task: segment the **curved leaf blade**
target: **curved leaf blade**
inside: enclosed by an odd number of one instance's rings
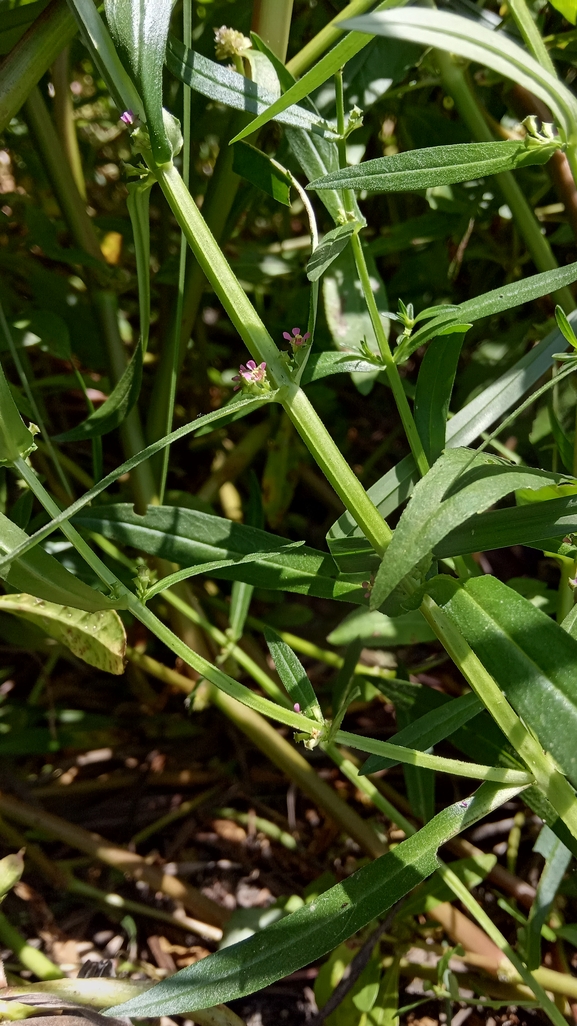
[[[322,191],[326,189],[348,189],[364,190],[371,193],[411,191],[439,186],[450,185],[513,170],[518,167],[546,163],[558,147],[556,143],[528,146],[525,141],[509,141],[458,144],[447,146],[438,146],[408,151],[364,162],[356,166],[340,169],[310,183],[306,189],[313,191]]]
[[[547,500],[507,509],[497,510],[475,515],[453,530],[434,547],[434,554],[440,558],[509,547],[520,544],[549,550],[553,539],[561,539],[577,532],[577,496],[571,495],[562,498]]]
[[[434,463],[445,447],[449,406],[464,335],[459,332],[456,337],[445,340],[440,338],[433,340],[425,353],[418,375],[414,404],[414,415],[415,423],[429,463]]]
[[[478,456],[466,449],[449,449],[439,459],[424,478],[416,485],[411,500],[403,513],[379,568],[371,595],[370,608],[378,608],[405,577],[447,534],[474,513],[481,512],[504,496],[519,488],[539,489],[551,483],[563,480],[561,476],[532,468],[512,467],[496,457]]]
[[[577,102],[566,86],[548,72],[522,48],[502,33],[492,31],[470,19],[443,11],[415,8],[374,13],[341,22],[344,28],[419,43],[424,46],[432,46],[488,67],[529,90],[549,106],[568,136],[577,117]]]
[[[420,831],[389,852],[322,894],[317,899],[248,939],[226,948],[167,979],[146,994],[110,1010],[110,1014],[142,1017],[189,1012],[247,995],[285,976],[320,957],[384,912],[419,883],[433,873],[438,864],[436,854],[439,846],[515,794],[520,789],[484,784],[472,797],[447,808],[433,819]]]
[[[103,436],[116,428],[123,422],[135,405],[139,397],[142,381],[143,355],[143,346],[141,337],[131,359],[110,395],[100,407],[95,410],[81,423],[68,431],[56,436],[54,440],[61,442],[73,442]]]
[[[24,592],[46,601],[60,604],[91,612],[119,608],[125,605],[124,600],[114,601],[94,590],[67,570],[56,558],[37,545],[36,548],[13,560],[8,567],[0,571],[0,576],[12,588],[19,592]],[[0,512],[0,554],[9,553],[30,536]]]
[[[0,595],[0,609],[9,612],[34,624],[66,647],[75,655],[88,664],[106,672],[117,675],[124,674],[126,644],[126,637],[123,625],[117,613],[111,610],[88,613],[71,607],[48,602],[28,594]]]
[[[172,74],[196,92],[235,109],[258,115],[264,114],[275,105],[275,97],[262,86],[232,70],[216,63],[198,53],[187,48],[172,35],[167,46],[166,57],[167,65]],[[319,115],[296,105],[289,100],[289,104],[272,118],[282,123],[324,136],[334,137],[334,133]],[[246,134],[252,134],[254,122],[251,122],[250,129]],[[241,140],[240,136],[232,142]]]
[[[443,607],[483,664],[496,681],[508,700],[539,740],[544,749],[550,753],[573,784],[577,784],[577,750],[575,744],[577,725],[577,641],[549,617],[516,592],[491,576],[485,575],[460,584],[451,578],[440,577],[431,582],[430,593],[437,603]]]
[[[337,578],[335,566],[330,556],[305,546],[293,552],[279,553],[279,538],[264,531],[195,510],[165,506],[150,506],[144,516],[136,515],[131,504],[115,504],[84,510],[72,519],[75,524],[94,530],[115,541],[133,546],[148,554],[159,556],[183,566],[212,563],[214,568],[209,571],[214,577],[242,581],[260,587],[358,602],[363,601],[363,591],[360,582]],[[251,562],[240,560],[255,553],[267,554]],[[214,567],[217,560],[231,561],[228,566]]]

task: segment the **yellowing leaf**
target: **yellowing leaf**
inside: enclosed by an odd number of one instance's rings
[[[576,25],[577,15],[577,0],[555,0],[555,2],[551,1],[551,5],[558,11],[572,24]]]
[[[0,609],[14,614],[35,624],[85,662],[107,672],[118,675],[124,672],[126,641],[124,627],[117,613],[111,610],[102,610],[90,613],[67,606],[52,603],[28,594],[23,593],[0,596]]]

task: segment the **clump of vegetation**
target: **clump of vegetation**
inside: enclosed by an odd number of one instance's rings
[[[167,1017],[232,1026],[246,1016],[347,1026],[383,1026],[456,1013],[519,1023],[542,1017],[563,1026],[576,1001],[577,716],[577,433],[576,429],[577,123],[575,0],[408,7],[396,2],[289,0],[103,0],[0,0],[0,642],[0,839],[7,855],[0,862],[0,935],[6,965],[0,1017],[13,1021],[53,1009],[89,1016]],[[284,1006],[273,986],[285,978],[294,1003]]]

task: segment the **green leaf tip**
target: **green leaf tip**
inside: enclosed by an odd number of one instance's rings
[[[152,152],[157,163],[161,165],[172,162],[177,141],[172,123],[166,118],[162,103],[162,75],[172,7],[171,0],[105,0],[105,11],[110,31],[124,60],[135,79],[143,100]]]
[[[27,457],[36,447],[34,440],[35,433],[34,426],[26,427],[19,413],[13,398],[10,388],[0,363],[0,466],[14,464],[18,459]]]

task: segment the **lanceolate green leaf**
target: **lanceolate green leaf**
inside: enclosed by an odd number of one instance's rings
[[[312,282],[317,281],[328,267],[339,255],[347,245],[351,237],[360,225],[353,222],[349,222],[330,231],[325,235],[311,257],[307,265],[307,277]]]
[[[166,54],[168,68],[177,77],[195,91],[213,100],[223,103],[232,108],[256,114],[269,111],[275,103],[275,97],[255,82],[230,69],[218,64],[187,48],[171,35]],[[335,134],[320,116],[302,107],[294,106],[291,100],[275,119],[279,122],[332,138]],[[254,122],[251,122],[250,131],[245,134],[252,134]]]
[[[280,638],[278,634],[269,628],[265,626],[264,635],[277,671],[293,703],[298,704],[301,712],[311,719],[317,719],[321,724],[324,719],[317,697],[304,668],[293,650]]]
[[[475,515],[453,530],[434,547],[434,554],[440,558],[507,547],[519,544],[550,550],[548,543],[577,532],[577,496],[568,496],[516,507],[492,511]]]
[[[551,366],[554,354],[564,347],[563,335],[556,327],[552,332],[528,352],[508,370],[453,416],[447,423],[447,447],[467,446],[494,424],[505,414],[509,412]],[[418,477],[413,457],[409,455],[375,483],[367,492],[385,518],[410,496]],[[371,547],[357,527],[350,514],[344,513],[334,524],[326,537],[333,556],[338,560],[338,546],[346,546],[347,560],[352,560],[356,551],[358,559],[369,556],[372,551]],[[573,324],[573,314],[570,319]]]
[[[486,293],[462,304],[450,311],[432,319],[414,333],[399,346],[394,355],[396,362],[402,363],[419,347],[452,325],[468,322],[473,323],[482,318],[514,308],[548,294],[577,280],[577,262],[563,267],[531,276]]]
[[[142,338],[140,339],[129,363],[110,395],[102,405],[91,413],[89,417],[74,428],[55,437],[58,442],[70,442],[93,438],[104,435],[118,427],[125,419],[137,402],[142,382],[143,352]]]
[[[124,474],[129,472],[141,463],[162,451],[167,446],[211,424],[226,422],[230,419],[237,419],[276,399],[273,391],[267,398],[263,399],[249,395],[234,401],[227,405],[202,416],[170,433],[127,460],[104,478],[32,536],[24,535],[23,539],[12,548],[5,550],[7,554],[0,559],[0,576],[4,575],[11,562],[38,545],[40,541],[47,537],[62,523],[68,520],[90,503]]]
[[[410,191],[454,184],[508,171],[527,165],[546,163],[559,146],[553,142],[530,146],[524,141],[510,141],[470,143],[431,147],[409,151],[367,161],[356,166],[341,169],[310,183],[307,189],[315,191],[347,188],[371,192],[389,192]]]
[[[428,460],[431,465],[441,454],[445,446],[447,422],[451,395],[464,335],[460,333],[452,337],[435,339],[427,349],[419,370],[414,403],[414,419]]]
[[[92,612],[117,608],[126,604],[121,601],[115,602],[94,590],[73,575],[54,557],[50,555],[38,545],[34,550],[14,560],[6,567],[0,571],[0,575],[11,588],[19,592],[24,592],[44,600]],[[0,554],[9,553],[22,542],[28,540],[28,535],[0,512]]]
[[[526,88],[549,106],[568,137],[573,134],[577,120],[577,100],[563,83],[548,72],[521,47],[503,33],[489,30],[474,20],[434,9],[414,8],[375,13],[342,22],[344,28],[406,40],[441,49],[487,67]]]
[[[189,1013],[243,996],[270,984],[319,958],[383,913],[415,886],[433,873],[437,866],[436,853],[439,846],[518,792],[515,788],[484,784],[474,796],[445,809],[420,831],[389,852],[322,894],[312,902],[245,941],[227,947],[164,981],[147,994],[109,1010],[116,1015],[146,1017],[167,1014]]]
[[[0,609],[14,614],[38,626],[57,641],[69,648],[72,653],[88,664],[110,673],[118,675],[124,673],[126,641],[124,627],[117,613],[111,610],[94,612],[86,612],[64,605],[60,605],[26,594],[0,596]]]
[[[575,745],[577,726],[577,641],[549,617],[516,592],[489,575],[468,580],[464,586],[447,577],[439,577],[429,586],[432,595],[454,622],[465,639],[502,690],[509,702],[575,786],[577,782],[577,749]]]
[[[210,571],[213,576],[230,580],[241,580],[256,586],[357,602],[362,601],[363,591],[360,582],[337,578],[336,568],[330,556],[304,546],[293,553],[279,554],[279,539],[264,531],[194,510],[164,506],[150,506],[144,516],[137,516],[129,503],[86,510],[76,517],[74,522],[123,544],[134,546],[144,552],[187,566],[224,560],[237,560],[250,554],[270,552],[270,556],[250,562],[237,563]]]
[[[142,96],[152,148],[156,161],[161,164],[171,161],[173,155],[172,148],[167,137],[163,113],[162,90],[162,75],[173,0],[105,0],[106,17],[113,37],[128,64]]]
[[[285,111],[290,105],[298,103],[303,98],[308,96],[323,84],[345,65],[352,57],[363,49],[368,44],[369,39],[357,33],[348,33],[298,81],[254,120],[233,139],[233,143],[258,130],[270,120]],[[382,8],[391,3],[387,2],[378,6]]]
[[[483,710],[483,705],[477,697],[471,692],[411,721],[408,725],[388,739],[389,743],[424,751],[452,734]],[[372,755],[362,768],[362,774],[374,773],[378,770],[396,765],[395,760]]]
[[[312,353],[309,358],[300,384],[305,385],[329,376],[342,373],[373,374],[383,367],[376,361],[373,363],[362,357],[357,356],[352,353],[328,352]]]
[[[370,601],[371,608],[378,608],[411,570],[453,529],[474,513],[482,511],[510,492],[520,488],[538,489],[563,479],[558,475],[530,468],[512,467],[496,457],[487,457],[484,453],[476,457],[473,452],[463,449],[449,449],[443,454],[425,477],[416,485],[411,499],[400,520],[377,574]]]

